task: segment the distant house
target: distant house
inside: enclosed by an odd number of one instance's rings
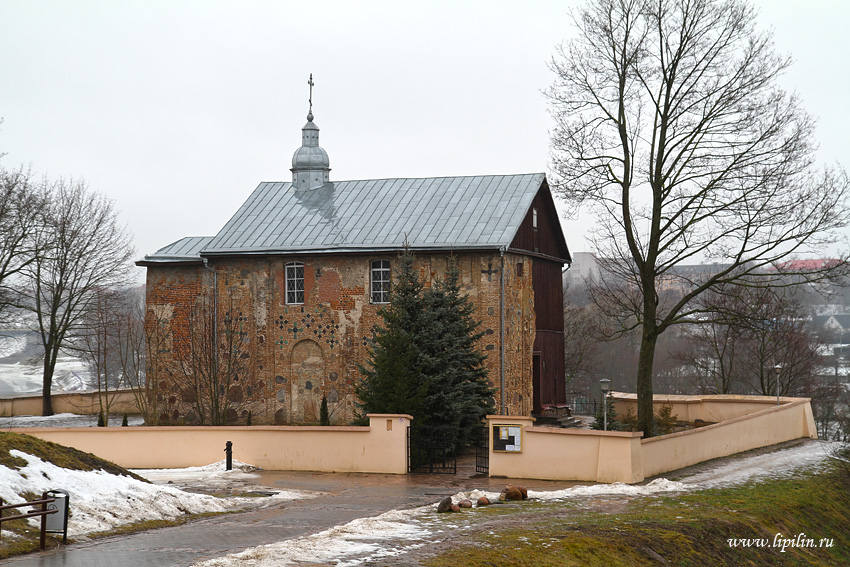
[[[448,256],[454,255],[460,265],[463,289],[473,301],[485,335],[480,343],[499,411],[513,416],[538,413],[546,406],[565,403],[563,326],[562,267],[572,261],[544,174],[330,181],[328,155],[318,144],[318,131],[311,112],[302,131],[302,145],[293,155],[291,181],[262,182],[214,237],[187,237],[166,246],[136,263],[147,268],[147,306],[149,318],[164,324],[169,338],[147,364],[161,388],[161,414],[165,421],[193,423],[199,419],[192,407],[193,392],[183,391],[173,376],[188,357],[188,313],[206,296],[212,295],[218,317],[236,317],[247,340],[241,355],[251,361],[251,376],[232,395],[250,401],[230,422],[244,422],[250,410],[254,423],[301,424],[317,422],[322,395],[327,397],[334,423],[349,423],[355,411],[354,385],[360,378],[357,366],[365,362],[373,326],[381,322],[377,311],[389,301],[399,251],[406,240],[416,255],[416,265],[427,285],[444,274]]]
[[[812,323],[816,331],[824,331],[828,339],[835,344],[850,344],[850,314],[836,314],[830,315],[813,316]]]

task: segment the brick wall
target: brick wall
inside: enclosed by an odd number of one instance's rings
[[[352,421],[356,407],[353,386],[361,377],[356,367],[364,362],[373,325],[381,322],[377,306],[370,301],[370,265],[372,260],[389,260],[394,271],[399,259],[392,255],[325,255],[309,257],[250,257],[234,259],[211,259],[209,265],[217,272],[219,311],[226,305],[238,319],[247,336],[242,356],[250,359],[250,386],[239,389],[243,398],[238,417],[243,424],[249,410],[254,424],[299,424],[317,422],[321,396],[327,394],[332,424],[346,424]],[[531,257],[515,254],[505,254],[505,398],[507,415],[530,415],[532,407],[532,352],[535,336]],[[200,301],[203,286],[211,287],[213,273],[199,265],[148,266],[148,314],[166,318],[172,339],[157,355],[165,368],[173,368],[184,357],[188,342],[187,319],[193,305]],[[500,272],[503,262],[498,253],[456,253],[461,273],[462,286],[476,306],[476,317],[482,321],[480,349],[487,355],[486,365],[490,381],[497,391],[500,385]],[[159,377],[163,411],[172,423],[190,422],[193,416],[190,405],[168,379]],[[285,304],[285,264],[294,261],[304,262],[304,305]],[[443,254],[419,254],[415,264],[427,285],[445,273],[447,256]],[[502,394],[496,391],[497,411]]]

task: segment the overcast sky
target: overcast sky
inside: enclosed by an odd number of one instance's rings
[[[0,0],[0,149],[6,169],[29,164],[39,175],[85,178],[91,188],[110,196],[135,237],[139,258],[183,236],[215,235],[260,181],[287,181],[307,111],[308,75],[314,74],[313,108],[321,145],[330,153],[331,180],[547,172],[549,117],[543,91],[554,79],[546,63],[570,32],[567,10],[579,1],[315,1],[74,1]],[[850,166],[848,84],[850,76],[850,3],[846,0],[760,0],[760,26],[773,29],[778,50],[792,54],[797,62],[783,80],[785,88],[799,92],[807,109],[819,118],[820,159]],[[585,250],[584,231],[591,219],[562,220],[571,250]]]

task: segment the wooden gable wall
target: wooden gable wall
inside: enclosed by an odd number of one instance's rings
[[[563,294],[562,287],[562,267],[571,259],[548,185],[544,182],[534,199],[511,245],[511,250],[528,253],[532,258],[532,274],[534,294],[535,328],[533,374],[534,413],[541,413],[545,407],[566,404],[565,381]],[[533,226],[535,208],[537,212],[537,227]]]

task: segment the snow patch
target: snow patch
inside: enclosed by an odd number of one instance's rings
[[[66,413],[49,416],[26,416],[0,417],[0,429],[39,427],[97,427],[98,415],[82,415]],[[109,419],[109,425],[114,428],[122,424],[123,414],[112,413]],[[128,426],[144,425],[144,419],[139,416],[128,416]]]
[[[312,535],[268,545],[251,548],[243,552],[197,563],[197,567],[230,567],[234,566],[275,567],[301,563],[306,560],[315,563],[333,562],[339,567],[350,567],[381,558],[396,556],[424,544],[423,539],[430,534],[429,530],[416,521],[418,517],[431,510],[431,505],[407,510],[393,510],[374,517],[356,519],[345,524]],[[385,546],[387,540],[393,541],[395,545]]]
[[[174,487],[146,483],[129,477],[110,474],[104,471],[80,471],[65,469],[13,448],[9,454],[26,460],[27,465],[16,470],[0,465],[0,498],[9,503],[19,503],[23,501],[18,495],[27,492],[39,495],[48,490],[61,489],[69,493],[70,515],[68,528],[70,537],[79,537],[91,533],[110,530],[123,525],[150,520],[171,520],[187,514],[227,511],[261,503],[302,498],[310,495],[300,491],[279,491],[271,498],[232,498],[222,499],[212,496],[186,492]],[[204,467],[195,467],[187,475],[215,475],[224,480],[229,474],[246,475],[243,470],[257,470],[250,465],[239,463],[242,470],[224,471],[224,461]],[[160,471],[180,475],[182,469]]]
[[[28,492],[39,495],[46,490],[61,489],[69,493],[70,516],[68,529],[69,535],[76,537],[95,532],[110,530],[116,527],[140,521],[177,518],[182,515],[209,512],[222,512],[230,509],[226,503],[215,497],[188,493],[173,488],[153,485],[128,477],[114,475],[101,470],[95,471],[80,471],[65,469],[13,448],[9,454],[26,460],[27,465],[17,471],[0,465],[0,497],[13,504],[24,501],[17,494]]]
[[[199,563],[194,567],[282,567],[301,564],[306,560],[317,563],[332,563],[340,567],[351,567],[384,558],[397,556],[423,545],[439,533],[458,529],[467,530],[475,528],[475,519],[469,513],[445,516],[457,521],[453,523],[437,521],[436,504],[407,510],[394,510],[372,518],[359,519],[313,535],[249,549],[241,553],[230,555]],[[528,491],[529,498],[546,501],[603,496],[641,497],[738,484],[749,479],[788,476],[798,469],[816,467],[827,458],[827,448],[820,442],[807,442],[795,447],[763,454],[736,458],[726,464],[716,466],[681,481],[658,478],[644,485],[629,485],[621,483],[585,485],[554,491]],[[460,491],[452,497],[454,504],[466,498],[474,502],[483,495],[494,501],[499,499],[499,493],[476,490]]]
[[[726,463],[714,466],[707,470],[684,478],[682,482],[689,489],[704,489],[731,486],[754,480],[772,479],[788,477],[801,468],[816,469],[824,463],[835,443],[824,441],[808,441],[796,446],[741,458],[735,458]]]

